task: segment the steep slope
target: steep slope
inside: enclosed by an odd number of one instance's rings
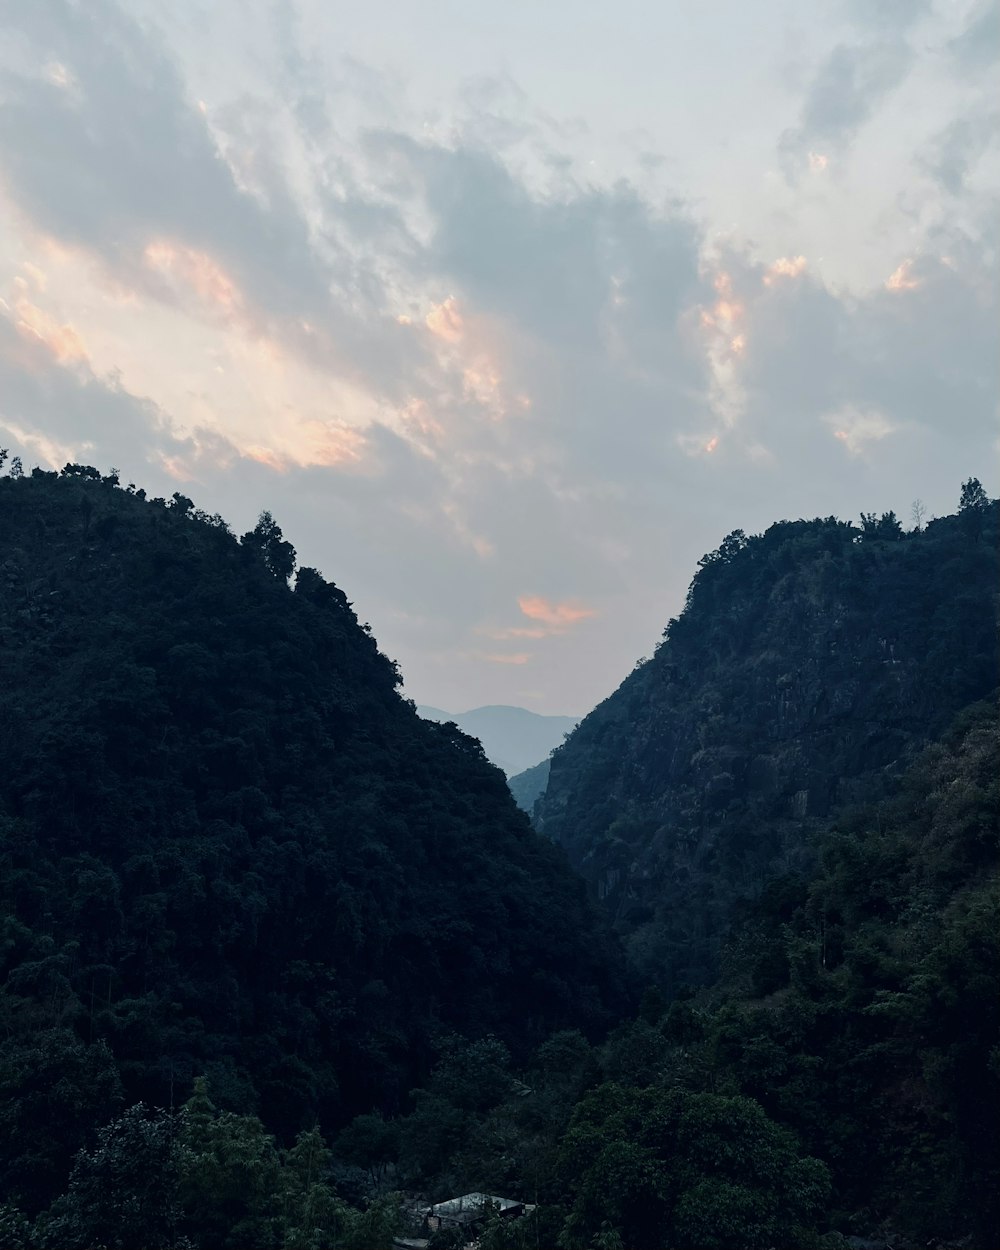
[[[544,792],[547,785],[550,768],[550,760],[546,759],[535,766],[508,778],[508,786],[519,807],[530,814],[534,811],[534,805]]]
[[[559,1026],[599,1027],[617,994],[617,964],[560,852],[535,833],[477,744],[454,729],[425,722],[397,694],[398,675],[338,589],[307,568],[289,589],[295,554],[269,516],[240,541],[181,497],[151,501],[84,466],[0,481],[0,756],[0,845],[4,1054],[0,1074],[0,1188],[30,1210],[43,1200],[88,1132],[124,1100],[174,1106],[206,1071],[218,1104],[261,1113],[269,1127],[284,1134],[319,1119],[328,1127],[374,1104],[393,1111],[425,1070],[435,1033],[495,1034],[520,1049]]]
[[[417,712],[424,718],[442,723],[453,721],[462,731],[479,740],[487,757],[509,776],[513,776],[545,759],[577,725],[579,718],[553,715],[542,715],[523,708],[503,705],[490,705],[455,714],[427,706],[417,706]]]
[[[916,758],[890,800],[846,812],[819,840],[820,859],[810,880],[793,875],[773,883],[737,926],[726,948],[724,978],[705,999],[720,1004],[714,1012],[688,1018],[714,1056],[719,1081],[733,1081],[831,1166],[837,1209],[856,1214],[856,1227],[874,1228],[884,1220],[922,1246],[971,1232],[970,1245],[1000,1245],[1000,1070],[996,1062],[1000,1037],[1000,730],[996,700],[963,710],[944,736]]]
[[[963,512],[905,536],[891,515],[865,518],[862,531],[834,519],[778,523],[756,538],[734,533],[701,562],[681,617],[671,622],[655,655],[589,716],[552,759],[549,784],[538,809],[537,825],[565,847],[626,936],[633,961],[644,974],[668,987],[705,982],[716,968],[719,943],[740,900],[754,897],[770,878],[810,860],[809,835],[843,804],[877,798],[915,750],[936,736],[958,709],[993,692],[998,682],[995,621],[997,507],[972,491]]]

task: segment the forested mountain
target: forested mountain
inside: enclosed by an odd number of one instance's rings
[[[397,1112],[425,1074],[441,1034],[492,1035],[521,1055],[558,1026],[599,1029],[621,1003],[620,968],[561,852],[534,832],[478,744],[455,729],[425,722],[397,692],[398,674],[338,588],[304,567],[289,587],[296,554],[269,515],[240,540],[185,498],[151,499],[86,466],[68,466],[61,475],[39,471],[0,478],[0,815],[3,1051],[0,1060],[0,1196],[33,1213],[64,1186],[71,1157],[120,1107],[137,1101],[168,1108],[185,1100],[201,1074],[220,1108],[255,1113],[284,1139],[319,1120],[328,1132],[359,1111]]]
[[[508,786],[518,805],[529,814],[533,812],[535,803],[544,792],[547,786],[550,768],[550,760],[546,759],[535,766],[508,778]]]
[[[501,705],[490,705],[455,714],[432,707],[417,705],[417,711],[422,717],[440,722],[454,721],[462,731],[479,740],[488,758],[509,776],[513,776],[545,760],[550,753],[578,723],[579,717],[542,715],[520,707]]]
[[[860,528],[833,518],[778,523],[756,537],[736,531],[701,561],[681,616],[671,621],[653,658],[637,667],[614,694],[590,714],[552,758],[548,787],[536,810],[537,825],[565,848],[624,936],[635,967],[669,991],[710,981],[717,969],[721,943],[740,904],[758,896],[768,881],[791,870],[806,871],[815,858],[814,835],[840,810],[887,795],[914,753],[939,735],[958,709],[997,690],[996,605],[998,581],[997,508],[974,479],[964,486],[959,514],[935,520],[918,532],[904,533],[892,514],[863,516]]]
[[[735,533],[701,562],[685,608],[656,653],[555,752],[538,823],[567,847],[632,952],[631,974],[559,848],[535,833],[478,744],[453,727],[425,722],[397,692],[398,674],[338,588],[304,568],[268,514],[240,540],[181,495],[158,501],[86,466],[0,478],[0,1026],[0,1245],[11,1250],[389,1250],[407,1192],[432,1202],[478,1191],[538,1204],[521,1220],[487,1214],[476,1233],[481,1250],[835,1250],[940,1246],[982,1250],[1000,1244],[1000,1006],[1000,749],[995,632],[997,506],[969,481],[959,514],[905,535],[892,517],[781,523],[757,538]],[[431,1250],[452,1250],[467,1234],[442,1231]],[[638,1011],[621,986],[646,981]]]

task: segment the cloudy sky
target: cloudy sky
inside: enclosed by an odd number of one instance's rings
[[[955,510],[961,481],[974,474],[997,494],[997,233],[1000,178],[996,76],[1000,6],[995,0],[710,0],[420,0],[30,0],[0,0],[0,442],[32,464],[94,463],[161,495],[180,490],[242,531],[267,507],[306,562],[342,587],[406,676],[406,695],[456,712],[490,701],[578,715],[609,694],[679,609],[697,558],[736,526],[756,532],[777,518],[895,510],[906,523],[918,496],[931,514]]]

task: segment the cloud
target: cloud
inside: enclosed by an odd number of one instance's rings
[[[239,312],[250,332],[276,338],[317,368],[364,381],[372,390],[394,391],[392,363],[406,361],[408,340],[387,310],[385,290],[373,264],[344,248],[336,220],[318,247],[302,204],[291,192],[273,149],[281,143],[253,106],[222,119],[217,130],[188,94],[169,56],[111,0],[80,6],[54,0],[19,12],[20,34],[27,47],[22,69],[4,71],[5,107],[0,123],[4,192],[31,229],[88,251],[123,285],[165,299],[176,299],[187,286],[213,315]],[[41,70],[56,60],[78,88],[71,93]],[[252,126],[240,131],[246,113]]]
[[[530,619],[539,621],[556,630],[561,630],[596,615],[596,610],[572,601],[552,602],[539,595],[519,596],[518,605],[522,613]]]
[[[517,638],[539,639],[548,637],[551,631],[547,628],[515,626],[507,627],[485,627],[478,627],[476,632],[495,640],[502,641]]]
[[[793,279],[804,273],[808,267],[804,256],[800,255],[793,258],[783,257],[777,259],[769,266],[764,274],[763,281],[766,286],[770,286],[783,279]]]
[[[843,152],[885,97],[900,85],[916,60],[912,48],[900,37],[871,42],[837,45],[816,71],[806,92],[798,125],[785,131],[780,138],[779,151],[787,176],[794,182],[805,164],[815,173],[827,169],[830,152]]]
[[[234,320],[245,315],[245,302],[242,293],[234,282],[211,256],[181,244],[174,244],[165,240],[154,240],[144,247],[142,259],[147,268],[160,279],[173,296],[181,300],[193,296],[198,303],[226,320]]]
[[[56,325],[46,314],[20,301],[20,306],[0,316],[0,427],[15,441],[28,463],[40,461],[52,468],[93,455],[103,469],[112,463],[130,462],[130,467],[151,462],[160,448],[173,442],[163,414],[150,402],[125,391],[114,378],[95,375],[87,360],[85,351],[70,329]]]
[[[956,72],[964,75],[981,72],[991,67],[1000,57],[1000,0],[981,0],[973,6],[968,22],[962,33],[949,42],[948,47]]]
[[[425,318],[425,324],[432,333],[446,342],[454,344],[462,339],[464,330],[463,319],[460,313],[454,296],[449,296],[439,304],[433,307]]]
[[[60,363],[82,362],[87,360],[87,351],[80,335],[72,325],[60,323],[47,312],[32,302],[26,293],[21,290],[14,302],[14,308],[17,318],[16,324],[19,331],[46,347],[55,359]]]
[[[155,33],[106,0],[82,7],[54,1],[22,8],[18,65],[7,57],[0,145],[8,268],[21,274],[0,314],[0,424],[28,457],[113,463],[157,493],[181,489],[243,530],[267,506],[308,562],[342,584],[419,694],[444,707],[503,700],[503,666],[531,666],[556,706],[579,706],[609,690],[676,611],[696,559],[732,528],[758,529],[777,517],[905,506],[915,493],[936,502],[934,482],[984,475],[995,445],[995,291],[990,281],[990,213],[979,135],[959,126],[969,101],[940,109],[901,160],[923,197],[903,230],[866,232],[871,265],[847,282],[814,243],[859,230],[848,171],[912,60],[898,5],[880,5],[863,33],[823,58],[807,90],[785,145],[796,172],[813,166],[807,193],[776,176],[761,183],[782,210],[773,238],[758,247],[706,205],[593,175],[541,125],[511,83],[476,82],[455,114],[417,115],[390,79],[358,61],[327,63],[310,43],[309,10],[286,2],[259,19],[275,40],[227,91],[218,85],[243,53],[226,41],[213,96],[196,81],[206,53],[185,51],[169,7]],[[877,202],[900,218],[894,183]]]
[[[876,29],[887,30],[895,34],[904,31],[924,18],[933,10],[931,0],[847,0],[845,7],[849,17],[860,26]]]
[[[862,454],[870,444],[880,442],[892,434],[897,427],[882,413],[876,410],[863,411],[849,406],[839,412],[829,414],[823,418],[833,433],[834,437],[842,442],[849,453],[854,456]]]
[[[916,277],[913,272],[914,263],[912,258],[905,258],[897,267],[885,282],[885,289],[889,291],[898,292],[917,290],[921,284],[920,278]]]
[[[1000,112],[994,109],[984,108],[975,110],[964,116],[957,118],[930,140],[918,158],[920,165],[952,196],[959,196],[965,191],[968,180],[983,157],[989,152],[997,153],[997,137],[1000,132]]]

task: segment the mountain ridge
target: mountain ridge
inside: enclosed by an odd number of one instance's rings
[[[536,825],[563,846],[609,913],[643,975],[669,987],[703,983],[715,973],[721,941],[737,900],[756,897],[768,879],[809,861],[811,834],[843,805],[878,798],[902,767],[961,708],[996,689],[997,508],[979,490],[975,503],[906,535],[892,514],[865,516],[861,529],[833,518],[778,523],[757,537],[736,531],[701,561],[681,616],[670,622],[653,658],[638,666],[612,695],[589,714],[552,757],[548,784],[536,808]]]
[[[579,722],[579,717],[540,714],[515,705],[486,705],[461,713],[452,713],[427,705],[417,705],[417,713],[425,718],[441,722],[454,722],[465,732],[480,740],[487,757],[511,777],[543,761],[550,753]]]
[[[561,1025],[599,1030],[623,1000],[620,963],[558,849],[534,832],[478,744],[454,727],[421,720],[396,691],[401,678],[339,588],[305,567],[289,586],[296,553],[268,514],[241,540],[182,496],[151,500],[86,466],[70,465],[62,472],[0,477],[0,752],[0,844],[4,857],[0,918],[10,939],[3,950],[0,1184],[28,1212],[43,1206],[89,1132],[125,1101],[174,1106],[203,1073],[223,1109],[254,1113],[285,1139],[318,1118],[329,1129],[374,1106],[393,1113],[425,1073],[440,1036],[494,1034],[517,1052]]]

